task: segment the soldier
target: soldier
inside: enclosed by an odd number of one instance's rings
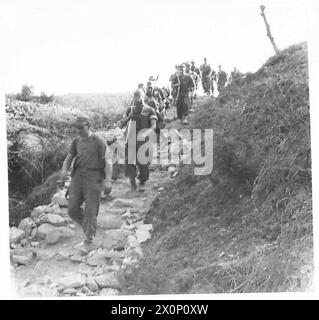
[[[178,86],[177,101],[177,116],[183,124],[187,124],[188,123],[187,118],[188,114],[188,110],[190,106],[190,94],[193,89],[195,86],[193,79],[188,75],[185,74],[185,67],[183,64],[179,66],[179,71],[178,78],[180,85]]]
[[[225,86],[225,85],[227,81],[227,76],[226,72],[221,69],[221,65],[219,65],[219,69],[217,77],[218,77],[217,87],[219,94],[222,91]]]
[[[204,92],[208,95],[212,94],[211,93],[211,75],[212,71],[210,66],[211,65],[207,64],[207,59],[208,58],[204,57],[204,64],[202,64],[200,68],[202,81],[202,85]]]
[[[160,105],[162,105],[165,99],[165,95],[162,89],[161,88],[154,85],[153,82],[149,81],[147,83],[146,94],[145,92],[147,98],[152,99],[152,98]]]
[[[173,101],[173,103],[176,103],[177,92],[179,84],[178,75],[178,65],[175,65],[175,73],[170,76],[169,80],[171,83],[171,89]]]
[[[191,75],[192,74],[191,69],[191,64],[188,62],[186,62],[185,65],[185,74],[187,75]]]
[[[186,62],[185,65],[185,75],[186,75],[190,76],[193,80],[194,84],[194,87],[190,90],[189,94],[190,100],[190,105],[192,105],[194,101],[195,89],[195,77],[192,71],[191,70],[191,64],[188,62]],[[193,112],[193,109],[191,108],[190,107],[189,112]]]
[[[139,83],[141,84],[138,84],[138,88],[136,89],[141,90],[145,95],[146,91],[143,83]]]
[[[217,79],[216,73],[212,68],[211,73],[211,78],[210,76],[211,82],[210,80],[211,86],[211,96],[214,97],[214,81],[218,80]]]
[[[101,196],[101,192],[104,187],[104,194],[110,194],[112,186],[111,184],[112,170],[112,158],[106,143],[96,135],[90,131],[90,123],[88,118],[84,117],[78,117],[75,122],[70,125],[75,128],[78,136],[72,142],[69,152],[64,161],[61,173],[61,177],[64,182],[73,159],[74,161],[69,195],[68,212],[69,216],[82,227],[85,235],[85,240],[77,248],[82,253],[86,253],[94,248],[92,240],[96,233],[97,223],[97,218]],[[81,206],[85,201],[85,207],[83,212]]]
[[[230,77],[229,82],[234,83],[237,85],[238,85],[240,80],[242,76],[242,74],[235,66],[234,69],[231,73]]]
[[[200,71],[195,65],[195,64],[194,60],[191,61],[191,65],[190,69],[192,72],[194,76],[195,87],[197,91],[198,88],[198,84],[200,77]]]
[[[138,156],[138,149],[143,144],[146,137],[150,139],[155,139],[154,133],[157,126],[157,116],[155,110],[144,102],[143,95],[140,90],[134,91],[133,106],[128,108],[125,114],[125,118],[121,122],[121,129],[127,125],[126,136],[127,143],[126,146],[126,154],[125,175],[129,178],[130,182],[131,190],[134,191],[137,189],[136,182],[136,176],[139,180],[139,185],[142,187],[149,178],[149,166],[151,162],[151,155],[149,152],[145,155],[149,157],[149,160],[146,164],[141,162]],[[132,161],[132,154],[134,155],[134,159]],[[138,177],[137,174],[137,168],[139,171]],[[144,141],[140,141],[139,137]],[[132,125],[133,121],[135,125]]]

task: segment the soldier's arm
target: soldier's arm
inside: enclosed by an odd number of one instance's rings
[[[187,90],[190,91],[195,87],[195,84],[193,78],[189,76],[188,79],[188,85]]]
[[[74,157],[74,155],[70,153],[68,153],[63,163],[61,173],[61,178],[64,179],[67,177],[67,173],[70,168],[72,161]]]
[[[129,107],[126,111],[124,115],[123,114],[123,118],[119,121],[119,126],[121,129],[125,127],[130,119],[131,118],[132,108],[133,107]]]
[[[178,76],[176,76],[176,82],[172,83],[172,87],[176,87],[180,86],[180,80]]]
[[[63,162],[61,173],[61,179],[63,180],[67,177],[67,173],[70,168],[72,161],[75,157],[77,153],[77,145],[78,139],[76,138],[72,141],[69,152]]]

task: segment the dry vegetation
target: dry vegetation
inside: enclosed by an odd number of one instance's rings
[[[155,226],[153,237],[145,247],[145,257],[138,267],[126,273],[126,293],[153,294],[176,293],[205,293],[303,291],[309,289],[313,269],[312,242],[311,160],[307,50],[306,43],[291,47],[272,57],[255,73],[248,74],[236,84],[230,84],[216,101],[201,105],[191,121],[194,128],[214,128],[214,168],[211,176],[195,177],[191,167],[181,169],[178,178],[170,183],[154,202],[149,214],[149,219]]]
[[[93,130],[104,130],[111,126],[121,115],[128,101],[128,95],[119,96],[93,95],[87,96],[86,103],[81,103],[76,96],[69,95],[67,99],[58,98],[64,105],[53,103],[43,104],[31,102],[25,102],[7,98],[6,103],[7,127],[8,167],[10,206],[10,221],[13,225],[29,214],[30,210],[35,206],[49,203],[52,195],[56,190],[59,176],[57,172],[60,168],[65,157],[74,134],[70,127],[70,122],[80,115],[86,115],[91,119]]]

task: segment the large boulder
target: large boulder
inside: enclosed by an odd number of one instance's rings
[[[69,238],[74,236],[75,232],[67,227],[55,227],[55,229],[50,230],[47,234],[45,240],[47,244],[55,244],[62,240]]]
[[[56,214],[48,213],[45,217],[46,222],[52,225],[60,227],[66,225],[66,220],[60,216]]]
[[[24,231],[26,237],[30,236],[31,233],[33,228],[34,224],[33,220],[29,217],[22,219],[21,222],[19,224],[19,229]]]
[[[37,228],[37,232],[36,236],[41,239],[46,239],[48,233],[52,231],[57,229],[58,228],[48,223],[43,223]]]
[[[36,207],[32,210],[31,217],[31,218],[35,219],[40,217],[42,214],[46,212],[47,208],[47,206],[43,205],[45,206],[40,206]]]
[[[52,200],[51,198],[52,203],[56,204],[60,206],[68,206],[68,201],[65,197],[65,194],[66,190],[61,190],[59,191],[55,194],[53,195]]]
[[[26,236],[26,235],[25,231],[22,230],[15,227],[11,227],[13,228],[10,228],[10,243],[16,243],[18,242]]]

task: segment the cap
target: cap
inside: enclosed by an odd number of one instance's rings
[[[180,64],[179,66],[178,64],[178,69],[184,69],[185,67],[185,65],[184,64]]]
[[[90,122],[89,118],[81,116],[77,117],[75,121],[70,125],[76,127],[90,126]]]
[[[190,66],[190,63],[188,62],[185,63],[186,66]]]

